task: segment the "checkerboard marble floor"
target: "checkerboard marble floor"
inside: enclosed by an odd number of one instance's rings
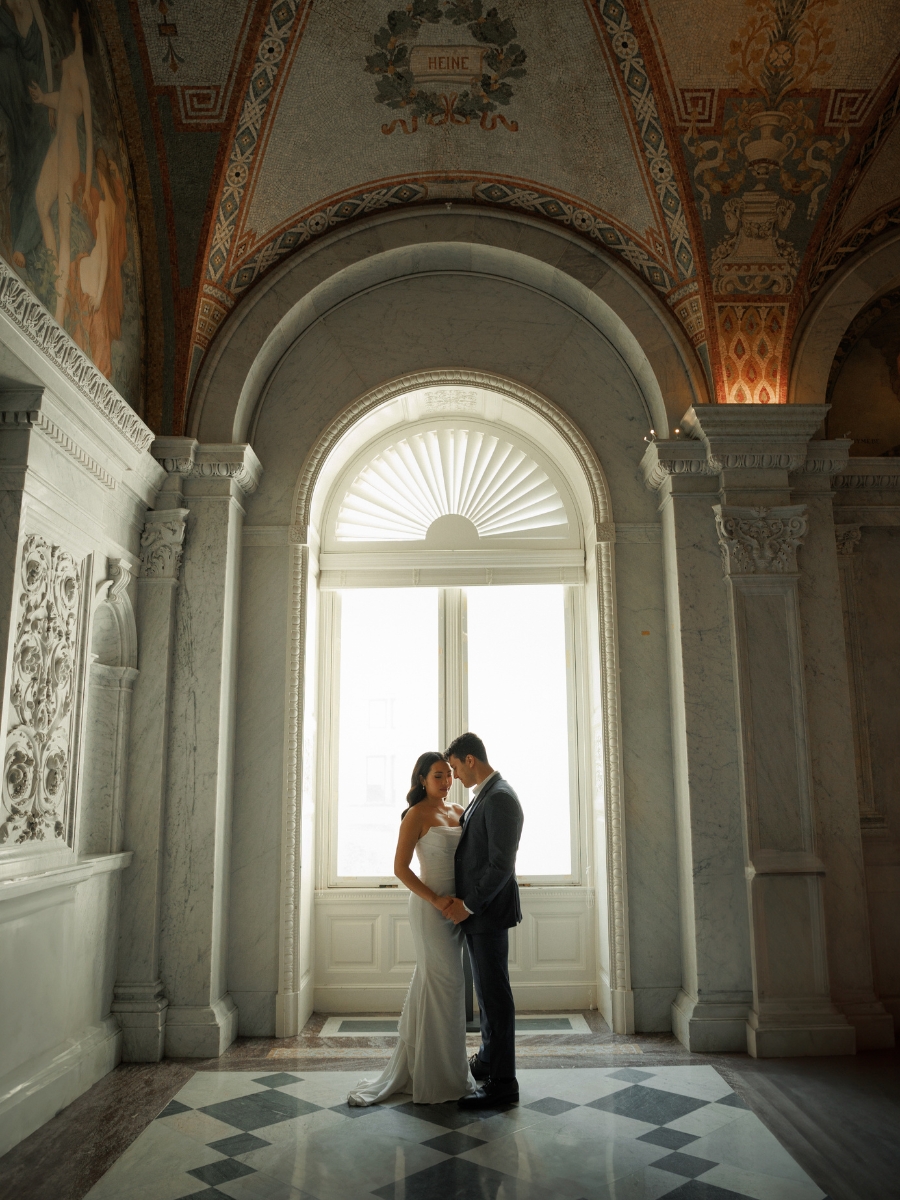
[[[521,1104],[503,1111],[465,1114],[454,1105],[413,1105],[404,1095],[368,1109],[349,1108],[344,1099],[360,1072],[198,1072],[89,1193],[90,1200],[444,1200],[650,1200],[664,1196],[677,1200],[828,1200],[712,1066],[521,1070]]]

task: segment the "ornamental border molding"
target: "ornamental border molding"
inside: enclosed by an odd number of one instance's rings
[[[153,432],[119,394],[106,378],[55,320],[38,299],[4,261],[0,258],[0,309],[64,375],[90,403],[101,414],[139,451],[147,451],[154,438]]]
[[[373,389],[349,405],[336,416],[319,438],[302,467],[295,492],[290,540],[293,545],[305,543],[313,492],[325,462],[344,436],[356,423],[379,407],[407,393],[431,387],[461,386],[493,391],[517,402],[546,419],[564,439],[582,466],[592,499],[594,524],[598,528],[611,524],[610,502],[605,476],[593,450],[580,431],[561,409],[535,392],[507,378],[486,372],[467,370],[430,370],[404,375]]]
[[[31,410],[8,410],[0,411],[0,429],[23,428],[38,429],[102,483],[108,490],[115,490],[117,486],[116,479],[89,455],[67,434],[39,409]]]
[[[599,461],[579,430],[554,404],[509,379],[482,372],[455,370],[433,370],[406,375],[376,388],[344,409],[323,432],[302,466],[295,493],[289,539],[292,548],[285,784],[283,795],[279,971],[279,994],[283,1008],[276,1011],[276,1036],[290,1036],[290,1008],[287,998],[300,990],[299,917],[302,798],[313,752],[314,730],[305,729],[304,699],[309,675],[318,665],[307,660],[307,602],[310,566],[308,527],[312,495],[324,464],[348,429],[379,406],[409,392],[431,386],[468,386],[491,390],[512,399],[548,420],[566,441],[585,471],[597,534],[596,555],[602,702],[602,729],[597,731],[593,757],[593,782],[604,789],[609,870],[608,901],[611,966],[610,985],[614,993],[630,989],[623,781],[615,587],[615,534],[606,482]]]
[[[868,458],[858,457],[849,460],[845,468],[834,480],[835,487],[842,490],[856,490],[867,489],[875,491],[891,491],[900,490],[900,458]]]
[[[309,578],[309,546],[304,544],[293,546],[291,570],[292,596],[290,618],[287,738],[285,766],[286,772],[282,819],[281,887],[279,954],[279,995],[287,996],[300,991],[300,887],[299,868],[301,853],[301,795],[308,738],[303,736],[304,713],[303,708],[308,670],[316,671],[316,664],[306,663],[307,635],[307,605],[305,601]],[[291,1036],[300,1030],[278,1029],[279,1015],[276,1009],[276,1036]],[[282,1021],[289,1010],[286,1004]]]
[[[628,937],[627,868],[626,857],[618,651],[618,641],[614,570],[614,543],[601,541],[596,547],[601,685],[603,695],[602,718],[602,765],[604,780],[608,874],[611,895],[609,901],[610,987],[613,992],[631,991],[630,960]],[[595,749],[594,775],[598,768]]]
[[[797,572],[796,553],[808,530],[808,519],[806,506],[755,507],[712,505],[723,559],[723,568],[726,576],[773,575],[791,575]]]

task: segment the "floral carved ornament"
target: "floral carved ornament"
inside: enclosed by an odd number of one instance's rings
[[[21,552],[19,614],[11,663],[10,702],[4,768],[0,843],[22,844],[41,841],[68,843],[71,835],[69,799],[77,710],[79,624],[84,572],[70,553],[36,535],[28,536]]]

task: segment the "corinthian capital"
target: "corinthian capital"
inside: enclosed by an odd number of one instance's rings
[[[182,555],[185,532],[185,523],[188,513],[188,509],[173,509],[149,512],[141,538],[141,579],[178,579]]]
[[[725,573],[731,576],[758,574],[789,574],[796,571],[796,550],[802,543],[808,528],[807,511],[805,506],[792,506],[765,508],[713,505]]]

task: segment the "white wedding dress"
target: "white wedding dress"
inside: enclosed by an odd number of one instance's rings
[[[416,955],[416,965],[399,1023],[399,1041],[389,1063],[377,1080],[362,1080],[347,1098],[350,1106],[370,1106],[398,1092],[411,1092],[413,1102],[425,1104],[453,1101],[475,1090],[476,1084],[469,1070],[466,1051],[464,979],[462,962],[463,932],[427,901],[411,893],[409,900],[409,917]],[[416,851],[420,865],[420,878],[439,896],[455,893],[454,858],[461,831],[459,827],[437,827],[430,828],[417,844]]]

